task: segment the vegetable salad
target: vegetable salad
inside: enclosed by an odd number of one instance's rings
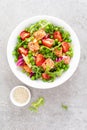
[[[22,68],[22,72],[26,73],[31,79],[32,80],[42,79],[44,81],[54,81],[56,77],[57,77],[61,76],[63,72],[67,71],[68,67],[69,69],[69,64],[71,59],[73,56],[73,52],[72,41],[70,35],[70,33],[60,26],[57,26],[53,24],[46,20],[41,20],[37,22],[24,29],[19,35],[17,38],[17,43],[12,53],[14,57],[14,61],[15,61],[17,66],[21,68]]]

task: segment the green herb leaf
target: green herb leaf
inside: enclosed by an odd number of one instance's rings
[[[63,104],[61,106],[64,110],[68,110],[68,106]]]
[[[40,51],[40,53],[44,55],[45,58],[52,58],[50,59],[54,60],[56,59],[56,55],[54,53],[50,48],[43,46],[41,46]]]
[[[30,110],[34,112],[38,112],[39,107],[43,105],[44,105],[45,100],[43,99],[45,98],[41,97],[36,100],[38,101],[33,102],[29,108]]]
[[[29,34],[32,34],[36,31],[42,28],[43,28],[49,24],[50,23],[46,20],[40,20],[40,21],[36,23],[31,25],[27,28],[24,30],[28,30],[27,31],[31,33]]]

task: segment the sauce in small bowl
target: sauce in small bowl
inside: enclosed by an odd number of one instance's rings
[[[13,104],[20,107],[24,106],[28,104],[31,98],[31,94],[29,89],[27,87],[23,86],[18,86],[14,87],[11,91],[10,96],[10,98]]]

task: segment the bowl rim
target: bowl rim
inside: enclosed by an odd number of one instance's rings
[[[17,25],[16,27],[12,32],[9,38],[7,48],[7,59],[10,67],[15,76],[22,82],[31,87],[35,88],[44,89],[53,88],[58,86],[62,84],[68,80],[73,74],[76,70],[78,66],[80,58],[80,43],[78,38],[76,34],[72,28],[63,20],[59,18],[51,16],[45,15],[38,15],[40,16],[35,16],[30,18],[23,21],[19,24],[18,23],[18,27]],[[56,22],[57,21],[61,21],[59,22],[63,24],[66,25],[62,27],[66,28],[65,27],[69,29],[72,33],[76,39],[78,44],[77,43],[78,49],[78,54],[77,59],[75,59],[76,61],[75,66],[71,72],[72,73],[68,73],[68,75],[64,78],[66,79],[62,79],[64,80],[58,83],[56,82],[56,84],[54,84],[55,81],[51,83],[41,81],[38,85],[37,80],[36,81],[32,81],[32,80],[28,82],[26,82],[23,78],[16,74],[14,69],[12,67],[10,59],[11,60],[9,57],[10,57],[9,54],[9,47],[12,37],[15,33],[17,31],[18,31],[19,28],[23,29],[22,27],[24,24],[25,26],[27,22],[34,21],[36,22],[37,20],[39,21],[41,19],[47,19],[49,21],[48,19],[53,20]],[[67,73],[68,69],[67,71],[64,73]],[[57,79],[58,79],[57,77],[56,81]]]

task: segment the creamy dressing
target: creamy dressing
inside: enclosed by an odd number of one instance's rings
[[[15,101],[21,104],[26,102],[29,97],[29,95],[26,89],[21,87],[20,87],[16,89],[15,89],[13,93],[13,97]]]

